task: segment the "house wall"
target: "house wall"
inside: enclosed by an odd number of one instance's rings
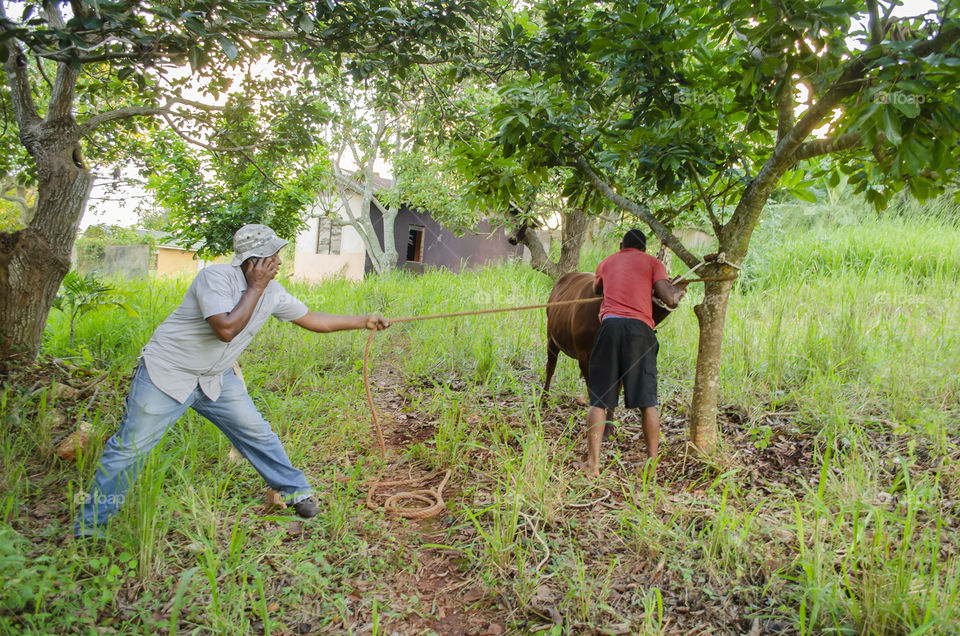
[[[295,240],[294,263],[294,278],[316,281],[332,276],[342,275],[349,279],[362,279],[364,274],[365,247],[359,234],[352,226],[343,226],[341,232],[340,254],[316,254],[317,235],[320,218],[310,218],[305,229],[300,232]],[[359,194],[350,198],[349,203],[354,214],[358,212],[362,200]],[[315,215],[322,214],[322,205],[317,205],[311,212]]]
[[[159,246],[157,250],[156,275],[174,275],[186,272],[196,272],[199,268],[199,261],[195,259],[195,252],[186,250]]]
[[[321,254],[313,254],[302,252],[296,252],[294,264],[294,278],[303,280],[316,281],[331,277],[342,276],[347,279],[362,280],[364,273],[364,253],[335,255]]]
[[[137,244],[135,245],[105,245],[104,250],[104,257],[96,270],[103,277],[121,276],[127,278],[137,278],[144,277],[150,272],[150,246],[145,244]]]
[[[394,236],[398,252],[397,266],[419,271],[425,266],[442,267],[458,273],[463,265],[469,268],[495,263],[511,258],[523,258],[524,247],[510,245],[502,228],[491,233],[490,223],[484,222],[477,227],[478,234],[467,234],[461,237],[442,227],[429,214],[417,212],[405,206],[399,212],[394,228]],[[310,218],[304,230],[299,233],[295,242],[294,278],[317,281],[329,276],[342,275],[349,279],[360,279],[373,268],[360,234],[351,226],[342,226],[340,255],[316,254],[319,218]],[[424,227],[422,264],[406,263],[407,241],[411,225]],[[383,226],[381,213],[371,203],[371,218],[379,243],[383,244]],[[352,214],[359,216],[362,196],[356,193],[348,199]],[[325,207],[322,202],[312,210],[314,217],[322,214]]]
[[[444,228],[428,214],[419,212],[404,206],[397,216],[394,227],[394,236],[398,253],[397,267],[420,271],[425,267],[442,267],[456,273],[463,268],[476,268],[514,258],[519,259],[523,258],[523,247],[510,245],[502,228],[492,232],[489,222],[482,221],[476,229],[477,234],[469,233],[461,237]],[[406,262],[407,242],[411,225],[424,227],[422,264]],[[382,245],[383,229],[382,215],[374,208],[371,216],[378,238]],[[367,271],[373,271],[372,262],[367,258],[365,266]]]

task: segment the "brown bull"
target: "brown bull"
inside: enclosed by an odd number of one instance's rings
[[[589,389],[589,363],[595,337],[600,325],[599,312],[602,296],[594,291],[594,275],[590,273],[574,272],[563,275],[555,284],[549,297],[549,303],[595,297],[596,301],[547,308],[547,329],[548,335],[546,373],[543,391],[543,398],[548,393],[560,351],[578,361],[581,374]],[[653,319],[657,325],[671,312],[654,302],[653,307]],[[613,419],[613,412],[608,410],[607,420]],[[607,432],[612,430],[608,425]]]

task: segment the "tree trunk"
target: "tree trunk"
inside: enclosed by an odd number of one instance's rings
[[[562,242],[558,265],[560,275],[574,271],[578,271],[581,251],[589,227],[590,217],[581,209],[572,209],[563,213]]]
[[[550,259],[548,251],[544,247],[533,228],[525,221],[517,228],[514,236],[509,239],[510,244],[521,244],[526,246],[530,252],[531,258],[530,264],[532,268],[556,280],[562,275],[579,269],[580,252],[587,235],[590,218],[583,210],[576,209],[567,211],[562,214],[561,249],[559,260],[555,262]]]
[[[717,410],[719,395],[719,388],[723,331],[729,296],[733,286],[733,281],[705,282],[705,294],[704,301],[693,308],[699,323],[699,341],[690,422],[691,443],[703,454],[710,455],[715,451],[718,439]],[[718,274],[708,273],[703,276],[712,276]]]
[[[20,140],[37,164],[38,196],[35,215],[24,229],[10,233],[0,233],[0,363],[0,375],[8,362],[30,363],[36,358],[49,312],[60,285],[70,266],[70,255],[92,183],[92,174],[83,166],[79,142],[81,132],[71,112],[78,70],[68,63],[60,63],[51,90],[45,118],[41,119],[33,99],[27,58],[15,42],[7,40],[4,66],[10,91],[10,103],[18,125]],[[51,24],[63,24],[55,4],[43,3],[44,11],[51,15]]]
[[[383,226],[383,237],[382,260],[384,268],[381,273],[389,272],[396,268],[398,260],[398,253],[395,238],[395,224],[399,209],[390,210],[381,207]]]
[[[530,253],[530,266],[534,269],[556,280],[561,275],[558,264],[550,260],[549,255],[537,235],[536,231],[524,222],[517,230],[514,237],[508,240],[513,244],[521,244],[527,247]]]
[[[715,451],[718,437],[717,416],[722,343],[727,307],[734,281],[705,282],[705,301],[694,309],[700,326],[697,366],[691,406],[690,434],[692,444],[703,453],[709,455]],[[775,161],[776,152],[758,176],[745,190],[730,221],[723,227],[719,237],[719,251],[728,263],[741,264],[746,256],[750,239],[769,195],[785,169]],[[720,265],[712,264],[703,268],[702,277],[730,275],[731,270]]]
[[[394,233],[395,223],[399,211],[382,208],[378,204],[377,208],[381,213],[381,225],[383,233],[382,245],[378,237],[369,214],[365,217],[351,223],[361,236],[374,269],[379,274],[389,273],[396,268],[398,257]],[[370,210],[369,204],[363,209]]]
[[[0,233],[0,360],[30,363],[36,358],[49,312],[60,285],[70,266],[70,256],[93,179],[90,171],[75,165],[75,146],[64,146],[51,131],[45,131],[48,143],[36,144],[41,151],[34,153],[38,165],[39,195],[36,213],[27,228],[11,233]]]

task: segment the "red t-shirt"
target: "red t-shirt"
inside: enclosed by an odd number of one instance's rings
[[[640,319],[655,329],[652,313],[652,299],[653,287],[656,281],[669,278],[663,263],[654,257],[634,248],[625,248],[603,260],[597,268],[595,286],[604,295],[600,308],[600,319],[610,316]]]

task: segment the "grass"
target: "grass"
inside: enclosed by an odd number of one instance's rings
[[[695,291],[659,331],[663,439],[658,467],[646,467],[638,417],[619,410],[618,436],[604,447],[604,474],[596,484],[579,475],[583,387],[573,361],[563,358],[544,410],[537,409],[544,357],[544,312],[525,312],[397,325],[373,340],[373,387],[393,454],[388,466],[379,459],[365,404],[360,369],[365,333],[316,335],[279,323],[269,324],[240,360],[252,397],[316,488],[323,512],[311,522],[262,507],[263,483],[248,464],[230,462],[227,442],[212,425],[190,412],[154,452],[103,546],[78,545],[66,538],[74,514],[73,497],[88,488],[102,444],[117,427],[131,370],[142,346],[186,291],[189,279],[115,281],[139,315],[107,308],[82,319],[71,349],[66,318],[54,311],[45,334],[45,362],[0,392],[0,633],[459,633],[488,631],[493,624],[515,633],[666,633],[704,628],[718,633],[889,634],[955,634],[960,616],[957,494],[960,489],[960,228],[949,206],[932,213],[871,217],[855,207],[775,207],[758,230],[728,313],[721,384],[722,453],[708,466],[686,457],[684,425],[696,352]],[[519,264],[454,275],[438,272],[287,287],[314,309],[339,313],[379,312],[392,317],[538,303],[549,294],[549,280]],[[364,507],[365,481],[383,471],[421,473],[452,467],[446,514],[420,523],[392,520]],[[75,463],[61,462],[52,451],[81,419],[93,425],[92,447]],[[54,385],[86,383],[107,373],[95,389],[75,396]],[[584,270],[593,266],[606,250],[601,246],[584,256]]]

